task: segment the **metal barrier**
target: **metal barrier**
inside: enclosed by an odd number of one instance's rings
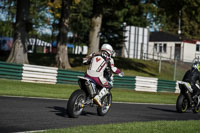
[[[151,78],[147,77],[136,76],[136,86],[135,90],[138,91],[145,91],[143,90],[150,92],[156,92],[157,90],[157,80],[159,79],[155,78]]]
[[[177,85],[175,84],[178,84],[174,81],[162,80],[158,79],[157,92],[175,92],[176,91],[176,87]]]
[[[21,80],[22,79],[23,65],[16,64],[10,63],[0,62],[0,78],[11,79],[17,80]]]
[[[117,88],[122,88],[135,89],[135,85],[136,81],[135,77],[127,76],[122,77],[116,76],[114,76],[113,84],[114,86],[112,87]]]
[[[78,79],[77,76],[84,76],[84,73],[82,72],[73,71],[69,70],[58,69],[57,82],[57,83],[66,84],[77,84]]]
[[[84,74],[85,73],[76,71],[59,69],[54,67],[47,67],[34,65],[22,64],[24,65],[19,65],[11,63],[0,62],[0,78],[11,79],[20,80],[24,82],[48,83],[51,84],[77,84],[78,79],[77,76],[84,76]],[[114,76],[113,85],[114,83],[114,88],[126,88],[138,91],[157,92],[172,92],[179,93],[179,89],[177,84],[175,81],[161,80],[155,78],[136,76],[137,77],[131,76],[123,76],[125,77]]]
[[[32,82],[43,83],[56,84],[57,82],[57,77],[56,79],[57,73],[57,68],[52,67],[48,67],[40,66],[32,65],[24,64],[23,66],[22,81],[25,82]]]

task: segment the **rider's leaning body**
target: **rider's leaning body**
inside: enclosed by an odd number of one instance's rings
[[[112,86],[109,82],[104,76],[104,72],[106,68],[109,64],[110,69],[111,67],[112,72],[116,74],[120,74],[122,72],[118,68],[114,66],[114,61],[112,57],[111,57],[114,52],[112,46],[108,44],[104,44],[101,48],[101,51],[98,53],[93,53],[88,57],[83,59],[83,63],[85,64],[89,64],[89,66],[85,74],[85,77],[88,77],[96,82],[96,84],[102,87],[101,92],[100,90],[99,94],[94,97],[94,101],[100,106],[101,106],[101,101],[100,103],[101,98],[107,94],[108,92],[108,90],[106,90]]]
[[[184,76],[183,81],[190,83],[191,86],[194,91],[194,95],[200,95],[200,90],[196,85],[197,81],[198,82],[200,83],[200,63],[196,62],[195,62],[192,67],[192,69],[188,70]]]

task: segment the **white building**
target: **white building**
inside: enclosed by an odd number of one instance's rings
[[[149,45],[148,54],[148,58],[151,59],[160,59],[161,56],[162,60],[174,60],[175,58],[181,61],[186,62],[193,62],[193,61],[196,57],[200,56],[200,42],[192,40],[184,39],[183,39],[177,35],[170,34],[165,32],[154,32],[150,33]]]
[[[129,58],[144,59],[148,52],[148,48],[149,34],[149,30],[150,29],[146,28],[131,26],[127,26],[124,34],[126,38],[125,41],[125,50],[124,48],[125,57]]]

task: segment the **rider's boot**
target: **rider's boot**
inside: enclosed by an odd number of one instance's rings
[[[98,104],[100,107],[101,105],[101,98],[107,94],[108,94],[108,90],[105,88],[104,88],[99,92],[100,93],[93,98],[93,99],[97,105]]]

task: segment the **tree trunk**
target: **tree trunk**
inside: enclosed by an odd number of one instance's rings
[[[59,28],[59,34],[57,40],[57,53],[56,57],[57,67],[59,68],[66,69],[71,68],[70,63],[69,65],[68,53],[68,49],[66,45],[67,43],[67,35],[69,27],[69,21],[70,7],[72,4],[72,0],[62,0],[61,19],[60,17]]]
[[[124,58],[125,58],[125,52],[124,52],[126,49],[125,42],[123,42],[123,45],[121,49],[121,55],[120,56]]]
[[[15,63],[20,64],[27,64],[29,63],[28,59],[27,48],[27,41],[28,35],[27,35],[29,28],[29,20],[28,22],[29,17],[29,13],[30,1],[28,0],[17,0],[17,9],[16,22],[14,28],[14,39],[12,48],[9,56],[7,60],[7,62]]]
[[[98,16],[94,16],[92,19],[92,24],[89,36],[89,49],[88,54],[92,53],[93,52],[98,52],[99,50],[99,45],[100,37],[99,35],[101,27],[102,21],[102,16],[101,14]]]

